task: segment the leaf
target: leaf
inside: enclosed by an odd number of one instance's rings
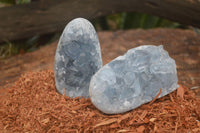
[[[184,89],[184,88],[181,84],[177,90],[177,96],[179,96],[182,100],[184,97],[184,92],[185,94]]]

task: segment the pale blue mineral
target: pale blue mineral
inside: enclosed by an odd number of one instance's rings
[[[80,96],[87,97],[89,96],[89,85],[91,78],[102,66],[102,62],[100,46],[97,34],[94,28],[91,23],[87,20],[82,18],[77,18],[68,23],[68,24],[65,28],[60,38],[57,48],[55,56],[55,62],[54,66],[55,78],[56,87],[59,93],[63,94],[65,89],[65,91],[67,96],[72,97],[76,97]]]
[[[105,113],[109,114],[113,114],[126,112],[131,110],[145,103],[150,102],[159,92],[162,88],[162,92],[159,96],[159,98],[168,94],[175,90],[178,87],[177,82],[177,73],[175,61],[168,55],[168,52],[163,49],[163,46],[157,46],[147,45],[131,49],[126,53],[122,56],[118,57],[103,67],[92,77],[89,90],[90,97],[93,104],[100,110]]]

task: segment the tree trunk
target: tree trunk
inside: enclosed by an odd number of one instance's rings
[[[200,0],[44,0],[41,1],[33,2],[29,4],[0,8],[0,42],[10,40],[15,40],[30,37],[36,35],[40,35],[57,31],[61,31],[68,22],[72,19],[78,17],[83,17],[87,19],[92,19],[100,16],[104,16],[110,14],[122,12],[134,12],[134,11],[146,13],[162,17],[188,25],[191,25],[195,27],[200,27]]]

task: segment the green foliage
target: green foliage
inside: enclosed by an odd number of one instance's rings
[[[200,29],[198,28],[193,27],[194,32],[198,35],[200,35]]]
[[[186,28],[186,27],[178,23],[170,21],[166,19],[161,18],[156,16],[149,15],[141,13],[133,12],[135,13],[122,13],[111,15],[104,17],[98,18],[100,19],[104,19],[104,24],[98,23],[102,21],[101,20],[95,21],[94,25],[100,25],[100,29],[105,30],[110,30],[123,29],[121,30],[128,29],[136,29],[138,28],[147,29],[160,27],[173,28]],[[101,25],[108,25],[106,29]]]
[[[0,3],[3,3],[11,5],[24,4],[30,3],[32,1],[30,0],[0,0]]]
[[[26,4],[31,2],[31,0],[16,0],[16,4]]]
[[[8,41],[3,44],[0,45],[0,58],[5,58],[10,56],[15,55],[20,53],[29,52],[33,51],[37,49],[37,46],[38,36],[35,36],[31,38],[30,39],[16,42],[8,42]]]
[[[14,55],[18,54],[22,54],[26,52],[31,52],[37,50],[41,45],[43,46],[53,42],[59,39],[59,38],[61,34],[60,33],[56,33],[54,34],[50,34],[42,36],[36,36],[23,40],[12,42],[8,42],[8,41],[3,44],[0,44],[0,59],[3,58],[4,58]]]
[[[123,27],[123,29],[137,28],[141,28],[145,29],[152,28],[159,26],[159,25],[161,18],[155,17],[156,16],[151,16],[146,14],[134,13],[127,13],[129,14],[123,13],[125,14],[124,17],[125,15],[124,19],[124,23],[122,23]]]
[[[0,0],[0,3],[4,3],[14,5],[15,4],[15,0]]]
[[[15,47],[12,43],[8,42],[7,43],[0,46],[0,58],[10,57],[9,56],[19,53],[18,52],[17,47]]]

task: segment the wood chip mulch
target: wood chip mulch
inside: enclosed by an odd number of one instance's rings
[[[93,106],[90,99],[78,98],[70,98],[60,94],[56,91],[53,71],[47,70],[46,71],[36,72],[30,72],[22,76],[15,84],[12,88],[6,88],[7,92],[5,95],[1,95],[0,106],[0,132],[48,132],[46,133],[55,132],[130,132],[142,132],[146,133],[161,132],[163,133],[168,132],[200,132],[200,99],[196,97],[194,93],[187,88],[181,85],[176,91],[153,102],[145,104],[134,110],[123,114],[113,115],[107,115],[102,113]]]

